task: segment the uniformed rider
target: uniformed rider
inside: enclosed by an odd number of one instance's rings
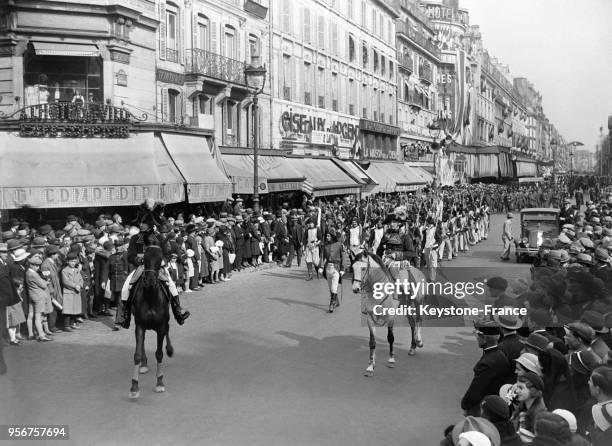
[[[390,214],[387,219],[389,226],[385,231],[378,247],[376,253],[380,258],[387,257],[398,261],[407,260],[414,264],[417,255],[411,235],[402,231],[399,224],[404,223],[403,219],[395,214]]]
[[[146,249],[152,249],[151,245],[162,246],[162,239],[161,234],[157,232],[146,223],[140,224],[140,233],[131,237],[128,249],[128,262],[135,267],[126,280],[121,291],[121,298],[123,306],[123,322],[122,326],[127,329],[130,325],[132,299],[130,291],[132,286],[142,274],[144,269],[143,260]],[[164,264],[159,272],[159,279],[167,288],[171,297],[170,301],[173,314],[178,324],[183,325],[185,321],[190,315],[189,311],[183,312],[180,303],[178,291],[174,282],[167,271],[167,266]]]

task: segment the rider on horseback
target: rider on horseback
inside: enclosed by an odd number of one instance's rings
[[[136,268],[127,278],[123,286],[121,293],[121,298],[123,306],[123,321],[122,326],[127,329],[130,325],[132,300],[130,291],[131,287],[140,277],[144,271],[143,260],[145,250],[152,246],[161,247],[162,243],[162,238],[161,234],[155,231],[155,226],[160,227],[159,217],[154,214],[155,209],[159,207],[157,203],[152,205],[148,199],[142,207],[145,209],[145,215],[140,218],[140,232],[131,238],[128,248],[128,262]],[[158,277],[161,282],[167,289],[170,296],[170,302],[173,314],[178,324],[183,325],[185,321],[190,315],[189,311],[183,312],[180,304],[179,295],[175,284],[165,266],[160,268]]]
[[[406,223],[406,215],[400,207],[387,216],[384,223],[389,225],[383,236],[376,252],[377,255],[382,258],[386,257],[398,261],[407,260],[413,263],[417,255],[411,234],[401,232],[400,224]]]

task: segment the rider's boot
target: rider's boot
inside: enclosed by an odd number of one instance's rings
[[[188,311],[183,312],[180,304],[179,295],[171,296],[170,302],[173,314],[175,319],[179,325],[183,325],[186,319],[190,316],[190,312]]]
[[[331,293],[330,296],[330,300],[328,312],[332,314],[335,308],[335,304],[334,297],[335,293]]]
[[[127,300],[123,302],[122,310],[123,310],[122,316],[123,322],[122,320],[121,326],[126,329],[130,328],[131,314],[131,298],[128,298]]]

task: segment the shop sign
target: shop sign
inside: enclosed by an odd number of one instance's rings
[[[24,188],[2,188],[2,200],[6,208],[19,208],[25,206],[51,208],[108,206],[125,205],[136,205],[143,202],[147,197],[166,202],[179,202],[184,201],[184,184],[166,184],[163,185],[115,186],[36,187]]]
[[[368,148],[370,149],[367,149],[368,154],[367,158],[369,159],[380,160],[397,160],[397,153],[394,151],[390,152],[386,152],[380,149],[372,148]]]
[[[283,192],[290,191],[301,190],[304,182],[286,182],[272,183],[268,183],[268,189],[270,193],[277,192]]]
[[[156,77],[157,81],[166,83],[170,83],[179,85],[183,85],[185,81],[185,77],[184,74],[177,73],[166,70],[161,69],[157,69],[156,73]]]
[[[380,122],[372,121],[364,119],[360,119],[360,123],[359,126],[360,130],[365,131],[376,133],[386,134],[394,136],[399,136],[401,132],[401,128],[385,124]]]
[[[280,120],[281,133],[283,138],[290,138],[314,144],[329,144],[344,145],[348,146],[352,145],[358,134],[359,126],[345,121],[329,121],[325,118],[296,113],[291,110],[282,113]]]

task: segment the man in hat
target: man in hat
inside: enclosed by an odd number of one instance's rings
[[[188,224],[186,228],[187,237],[185,241],[185,249],[190,249],[195,253],[191,260],[194,262],[194,276],[190,279],[190,283],[186,284],[186,288],[187,287],[193,291],[197,291],[200,290],[199,284],[199,275],[201,260],[200,252],[198,248],[198,242],[196,238],[196,225],[192,224]]]
[[[520,356],[524,346],[518,335],[517,330],[523,326],[523,321],[520,316],[508,312],[508,316],[504,313],[502,314],[497,313],[493,316],[493,320],[499,325],[502,337],[498,343],[499,348],[511,362],[518,358]],[[514,307],[508,306],[503,309],[511,309]]]
[[[62,286],[60,280],[60,273],[59,269],[61,262],[59,258],[60,254],[59,248],[55,245],[48,245],[45,249],[45,258],[42,263],[41,267],[41,271],[48,281],[47,289],[53,302],[54,301],[61,305],[63,304]],[[57,311],[54,303],[52,312],[47,314],[48,325],[50,332],[55,333],[61,331],[56,328]]]
[[[235,204],[233,210],[233,214],[236,215],[241,215],[243,211],[243,200],[242,198],[238,198],[235,200]]]
[[[507,218],[503,225],[502,236],[502,241],[504,245],[504,250],[501,256],[501,260],[509,260],[510,256],[511,247],[511,243],[514,239],[513,235],[512,224],[513,213],[507,213]]]
[[[304,229],[303,228],[299,217],[296,213],[291,216],[291,225],[288,230],[289,242],[289,250],[285,267],[291,267],[292,262],[294,254],[298,255],[297,256],[297,266],[300,267],[301,265],[303,246]]]
[[[402,234],[400,228],[400,224],[405,222],[400,217],[393,213],[387,217],[389,226],[383,235],[377,249],[376,254],[381,258],[386,256],[394,260],[405,260],[410,261],[413,265],[417,256],[412,237],[409,233]]]
[[[564,340],[568,348],[569,354],[580,351],[591,350],[590,346],[594,336],[594,332],[591,327],[583,322],[573,322],[564,326],[565,332]]]
[[[498,349],[498,339],[501,331],[495,322],[483,320],[474,322],[474,332],[479,346],[483,351],[483,355],[476,364],[473,370],[474,374],[472,381],[461,401],[461,407],[464,411],[464,415],[480,416],[480,404],[485,396],[498,394],[500,387],[507,382],[509,378],[513,373],[512,367],[507,357]]]
[[[236,221],[232,231],[232,235],[235,242],[235,254],[236,256],[234,261],[233,268],[237,271],[239,271],[246,266],[243,265],[244,259],[246,242],[245,237],[244,220],[242,215],[238,214],[235,218]]]
[[[286,222],[286,218],[283,216],[281,211],[281,217],[277,219],[274,225],[273,229],[276,247],[276,261],[280,264],[284,261],[286,257],[289,250],[289,245],[288,230]]]
[[[7,308],[20,303],[20,298],[10,271],[8,253],[8,246],[4,243],[0,243],[0,328],[2,336],[0,336],[0,375],[6,374],[6,366],[3,355],[3,336],[7,328]],[[18,342],[15,337],[17,329],[13,331],[9,330],[11,336],[10,343],[17,346]]]
[[[496,308],[500,308],[508,306],[513,307],[517,307],[517,301],[513,298],[506,294],[506,290],[508,286],[507,280],[501,277],[496,276],[489,279],[486,282],[489,294],[494,300],[493,305]]]
[[[233,205],[234,199],[231,197],[227,197],[221,208],[221,212],[230,215],[228,214],[233,214]]]
[[[608,345],[606,336],[609,332],[608,328],[604,326],[605,322],[603,314],[593,310],[587,310],[582,315],[580,321],[590,326],[594,332],[594,336],[590,346],[593,351],[603,360],[611,349]]]

